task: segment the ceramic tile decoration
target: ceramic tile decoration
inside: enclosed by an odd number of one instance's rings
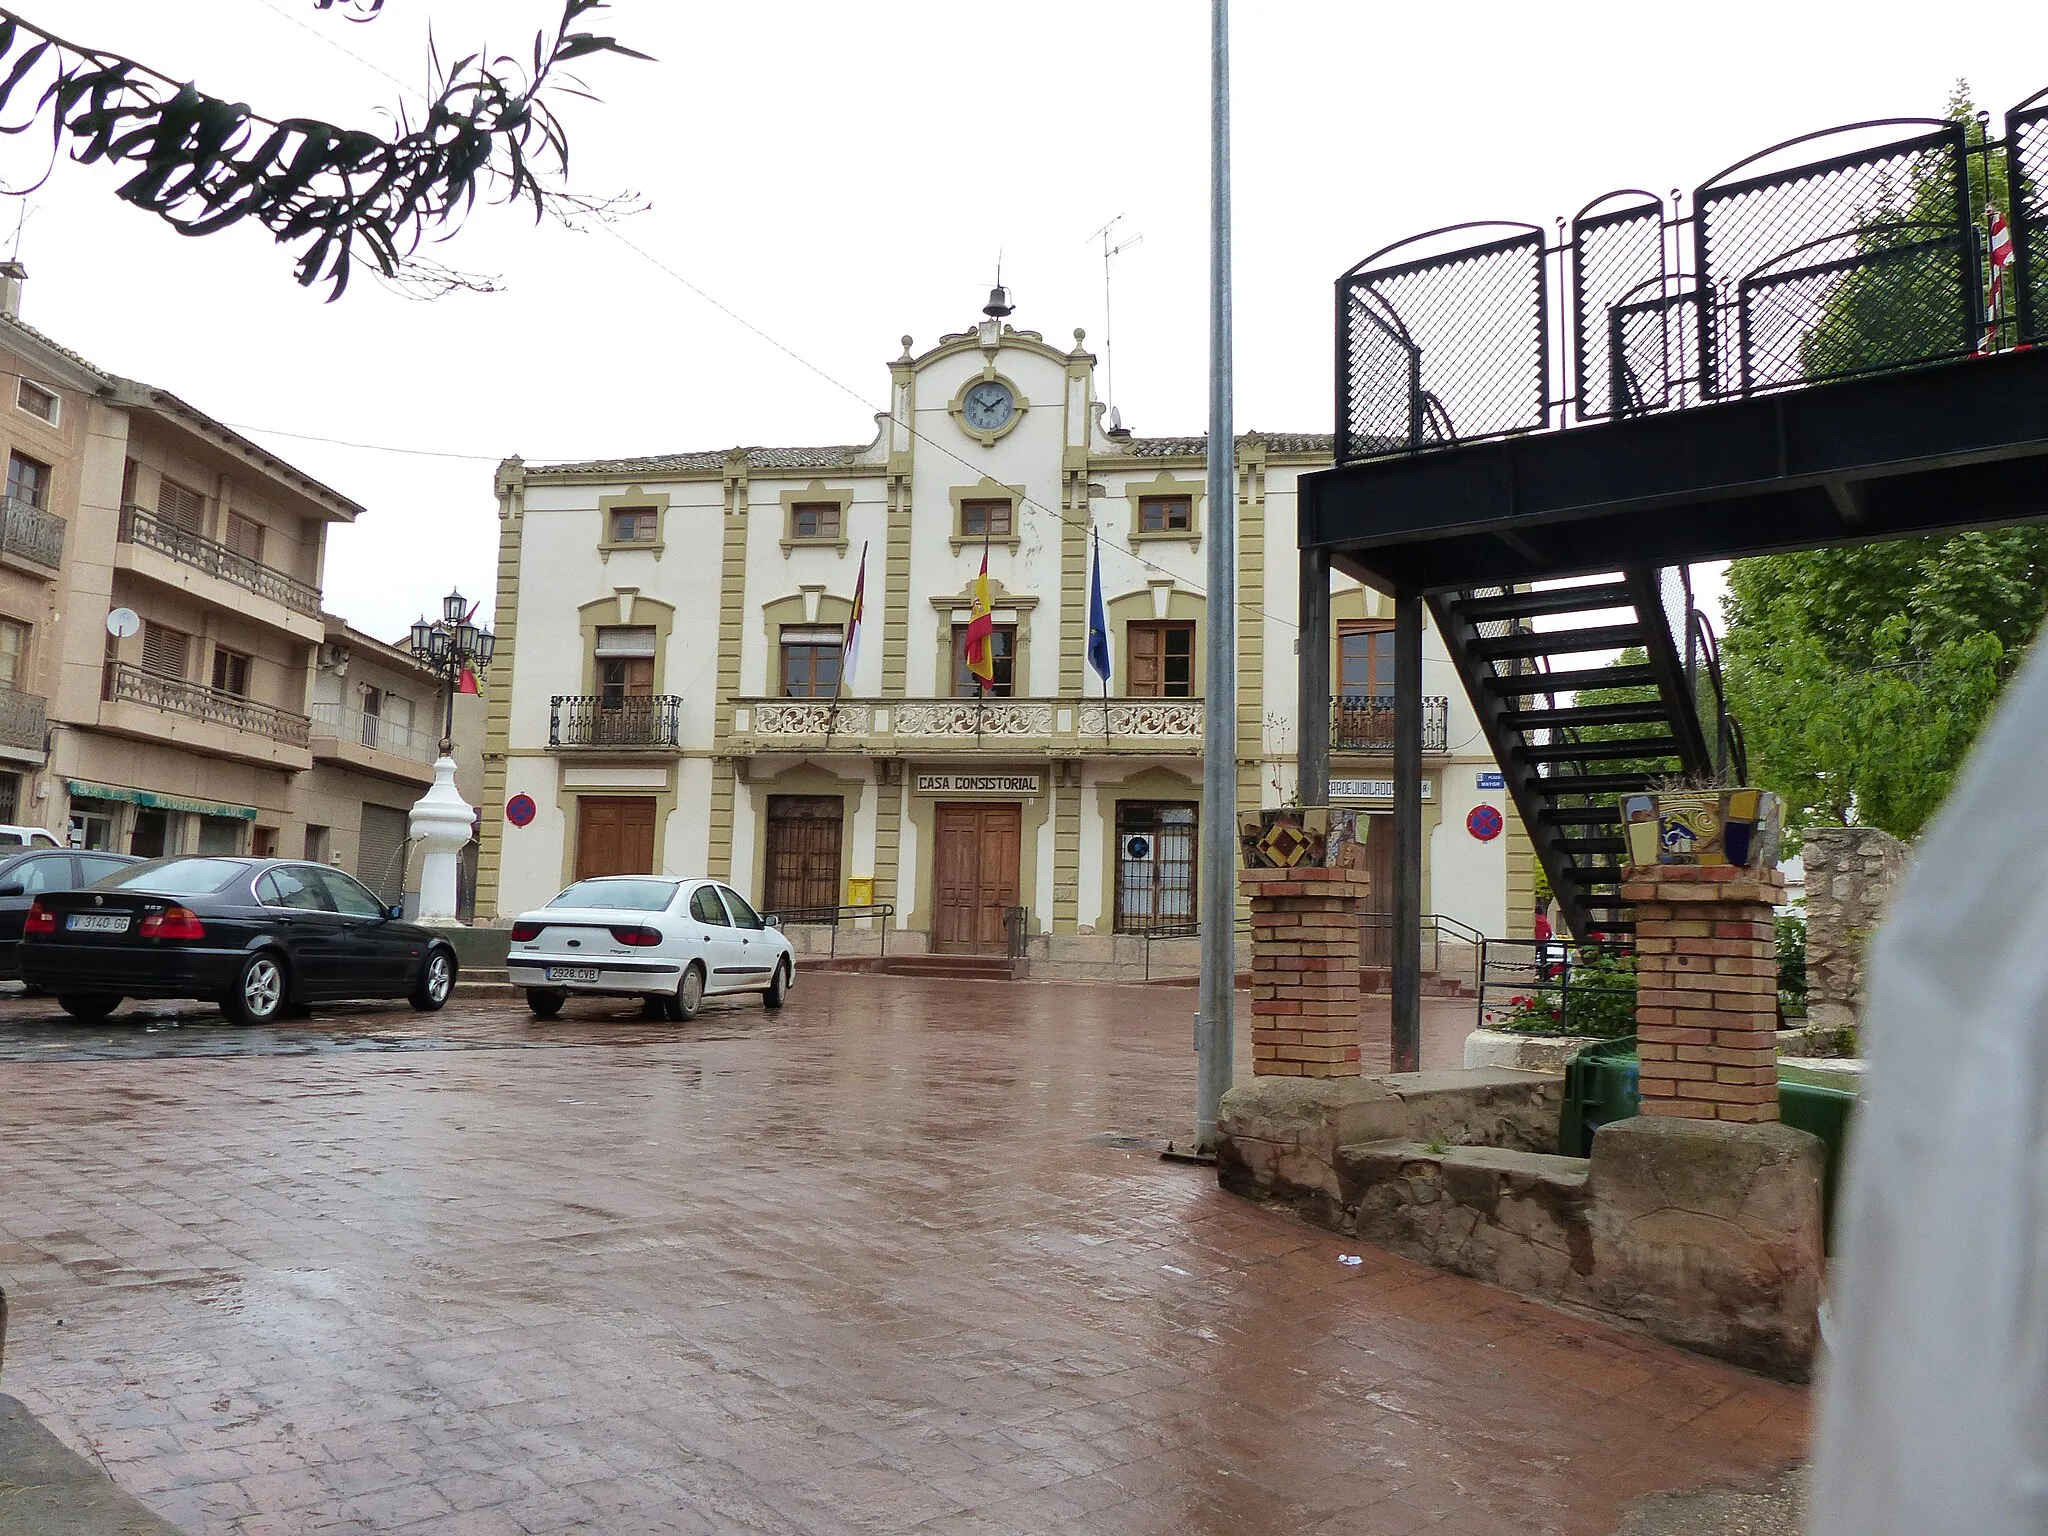
[[[1239,813],[1241,859],[1244,868],[1277,868],[1320,867],[1325,864],[1331,815],[1326,807],[1284,807]]]
[[[1621,797],[1620,808],[1626,842],[1627,863],[1634,866],[1646,866],[1660,862],[1657,812],[1655,798],[1647,793]]]
[[[1730,790],[1661,792],[1656,794],[1621,797],[1620,808],[1630,863],[1771,868],[1777,864],[1782,838],[1783,804],[1774,794],[1751,787]]]
[[[1329,825],[1324,862],[1326,867],[1357,871],[1363,871],[1366,867],[1364,836],[1360,826],[1360,813],[1354,808],[1333,808],[1329,810]]]

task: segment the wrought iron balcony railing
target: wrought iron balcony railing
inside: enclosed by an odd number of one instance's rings
[[[680,747],[680,697],[671,695],[611,699],[601,696],[554,696],[551,701],[549,746],[553,747],[672,749]]]
[[[2002,139],[1955,119],[1887,119],[1809,134],[1751,156],[1694,189],[1690,206],[1633,188],[1594,199],[1553,237],[1535,224],[1487,220],[1450,226],[1386,246],[1337,281],[1337,462],[1677,408],[2048,342],[2048,90],[2006,113]],[[1997,218],[2009,225],[2012,261],[2002,273],[1992,256]],[[2010,208],[1987,204],[1982,188],[2010,186]]]
[[[133,702],[180,714],[299,747],[309,745],[311,721],[307,717],[231,693],[154,672],[129,663],[117,662],[109,664],[107,694],[111,700]]]
[[[403,726],[382,716],[349,709],[338,703],[316,702],[310,708],[315,735],[328,736],[399,756],[418,763],[431,764],[438,755],[438,737],[417,728]]]
[[[43,751],[47,734],[46,701],[42,696],[0,687],[0,746],[39,752]]]
[[[0,518],[0,549],[54,570],[61,567],[68,524],[64,518],[44,511],[21,499],[9,496],[4,498],[4,518]]]
[[[1394,695],[1346,695],[1333,699],[1331,748],[1336,751],[1390,754],[1395,750],[1396,718]],[[1448,752],[1448,698],[1441,696],[1426,696],[1422,699],[1423,711],[1422,750],[1427,753]]]
[[[318,589],[220,543],[186,529],[130,503],[122,508],[120,540],[159,551],[182,563],[231,582],[307,616],[318,616],[322,597]]]
[[[1075,697],[1055,699],[947,697],[862,700],[751,698],[734,700],[733,736],[762,750],[819,745],[828,740],[852,748],[925,750],[1007,743],[1094,749],[1194,750],[1202,743],[1203,700]]]

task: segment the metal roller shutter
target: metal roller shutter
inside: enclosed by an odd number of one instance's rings
[[[362,811],[355,872],[358,878],[388,903],[397,903],[402,896],[405,874],[405,853],[408,831],[408,812],[365,802]]]

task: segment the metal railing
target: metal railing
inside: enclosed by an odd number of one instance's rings
[[[1968,121],[1889,118],[1802,135],[1739,161],[1683,198],[1627,188],[1593,200],[1551,234],[1533,224],[1484,220],[1452,225],[1382,247],[1337,280],[1336,461],[1343,463],[1459,442],[1673,409],[2048,341],[2048,90],[2008,111],[2000,140]],[[2003,179],[2011,190],[2012,266],[1994,303],[1985,253],[1992,211],[1982,191]]]
[[[1021,905],[1014,905],[1003,908],[1003,918],[1006,940],[1006,957],[1012,961],[1027,958],[1028,940],[1029,909]]]
[[[4,517],[0,517],[0,550],[53,569],[61,567],[67,531],[67,520],[15,497],[4,497]]]
[[[1577,941],[1488,938],[1481,943],[1476,1020],[1478,1026],[1537,1033],[1576,1034],[1616,1037],[1633,1033],[1637,993],[1632,940]],[[1540,1029],[1529,1028],[1530,1021],[1547,1025]]]
[[[1338,696],[1332,702],[1331,749],[1341,751],[1390,754],[1395,750],[1396,734],[1395,702],[1392,694]],[[1424,753],[1448,752],[1448,698],[1440,696],[1426,696],[1422,699],[1423,711],[1422,733]]]
[[[307,616],[319,616],[322,598],[318,589],[221,543],[198,534],[132,503],[122,506],[120,541],[150,548],[194,568],[226,580]]]
[[[550,747],[675,748],[680,747],[680,696],[669,695],[612,699],[601,696],[554,696],[551,700],[549,741]]]
[[[814,926],[830,928],[831,934],[827,958],[836,956],[836,940],[842,924],[868,919],[879,919],[879,955],[886,956],[886,936],[896,908],[890,903],[867,903],[832,907],[787,908],[763,914],[766,920],[782,928],[794,926]]]
[[[107,697],[113,700],[139,703],[301,747],[309,745],[311,722],[308,717],[227,692],[150,671],[130,663],[115,662],[108,665]]]
[[[315,734],[326,735],[403,757],[416,762],[431,764],[438,755],[439,738],[415,727],[406,727],[379,715],[348,709],[339,703],[316,702],[311,705],[310,716]]]
[[[1444,914],[1426,913],[1421,915],[1422,973],[1477,986],[1481,970],[1480,957],[1487,939],[1480,929]],[[1394,963],[1393,914],[1384,910],[1360,913],[1360,969],[1390,969]]]
[[[0,687],[0,745],[39,752],[44,751],[47,731],[46,702],[42,696]]]
[[[733,699],[734,738],[759,750],[823,745],[830,742],[881,750],[900,743],[920,750],[961,747],[973,749],[992,743],[1133,750],[1198,750],[1203,734],[1203,700],[1195,698],[1108,698],[1073,696],[1051,699],[1012,697],[978,699],[971,696],[840,700],[754,697]]]
[[[1741,723],[1729,709],[1716,632],[1707,614],[1696,605],[1688,567],[1665,567],[1658,573],[1664,621],[1683,664],[1686,685],[1706,739],[1712,748],[1715,774],[1724,783],[1739,785],[1747,783],[1746,745]]]

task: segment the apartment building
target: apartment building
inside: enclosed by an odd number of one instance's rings
[[[489,706],[479,911],[516,912],[582,875],[663,870],[728,878],[770,910],[885,902],[897,950],[1001,951],[1008,921],[1081,960],[1118,936],[1187,930],[1195,915],[1205,680],[1206,440],[1133,435],[1106,414],[1081,332],[1068,349],[993,318],[889,364],[889,408],[868,444],[748,448],[500,469],[499,641]],[[1296,792],[1296,481],[1332,461],[1327,435],[1249,433],[1237,442],[1237,806],[1280,805]],[[1528,842],[1435,630],[1426,637],[1426,903],[1487,934],[1526,930]],[[1334,590],[1332,798],[1362,813],[1368,865],[1388,887],[1392,793],[1392,603],[1346,578]],[[993,678],[972,675],[964,644],[985,559],[994,629]],[[1107,689],[1086,667],[1090,588],[1098,551],[1113,665]],[[845,648],[857,597],[863,614],[857,657]]]
[[[341,863],[385,890],[404,878],[404,811],[429,783],[439,725],[436,683],[406,655],[321,611],[326,530],[357,517],[361,507],[169,392],[105,372],[20,321],[21,267],[0,266],[0,445],[8,455],[7,495],[0,525],[0,820],[41,824],[80,845],[150,855],[220,851],[309,857]]]

